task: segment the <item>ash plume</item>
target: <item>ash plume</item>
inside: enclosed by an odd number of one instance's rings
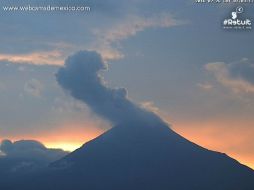
[[[123,88],[110,88],[106,86],[99,72],[107,69],[107,64],[103,60],[100,54],[94,51],[80,51],[66,59],[64,67],[60,68],[56,75],[57,80],[61,87],[67,91],[75,98],[87,104],[91,109],[94,112],[98,115],[110,121],[114,125],[130,123],[142,123],[146,125],[150,125],[165,124],[157,115],[142,108],[130,101],[127,97],[127,90]]]

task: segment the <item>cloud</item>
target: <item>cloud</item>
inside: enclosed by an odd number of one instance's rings
[[[63,89],[67,90],[73,97],[86,103],[91,109],[93,111],[100,116],[108,120],[114,124],[121,124],[137,122],[143,122],[149,125],[155,124],[162,124],[163,122],[160,118],[153,113],[141,108],[130,101],[127,97],[127,93],[126,89],[122,88],[117,88],[113,89],[106,86],[100,74],[100,72],[106,69],[107,67],[106,63],[102,59],[102,58],[97,52],[91,51],[81,51],[69,57],[65,62],[65,66],[59,69],[56,75],[57,81],[61,85]]]
[[[254,63],[250,62],[247,58],[243,58],[241,61],[234,63],[229,64],[229,67],[232,77],[239,78],[245,80],[253,85],[254,85]]]
[[[0,150],[5,156],[8,159],[12,158],[24,160],[39,161],[48,163],[56,160],[59,159],[64,156],[68,153],[60,149],[49,149],[44,146],[44,145],[37,141],[31,140],[22,140],[14,142],[13,142],[9,140],[3,140],[0,145]]]
[[[35,97],[40,97],[43,90],[43,84],[38,80],[36,79],[32,79],[26,83],[24,87],[24,91],[29,94]]]
[[[63,60],[61,52],[56,50],[54,51],[42,51],[29,53],[23,54],[0,54],[0,61],[7,61],[13,63],[25,63],[39,65],[63,65]]]
[[[63,57],[65,52],[75,52],[80,49],[88,49],[100,52],[105,60],[109,60],[122,58],[124,55],[121,50],[120,43],[121,41],[149,28],[166,28],[183,23],[175,19],[172,15],[168,13],[169,9],[150,0],[140,0],[142,1],[131,0],[127,2],[114,0],[103,2],[99,0],[95,0],[90,2],[79,0],[72,1],[66,0],[57,0],[53,1],[47,0],[39,3],[35,0],[21,0],[15,5],[27,6],[29,2],[35,5],[52,5],[61,6],[65,5],[86,6],[90,6],[92,10],[90,14],[81,14],[77,12],[77,14],[61,13],[43,14],[34,12],[26,14],[8,14],[4,13],[1,18],[2,19],[0,36],[3,38],[0,45],[0,60],[16,63],[27,63],[39,65],[49,64],[52,65],[63,65],[65,57]],[[36,24],[40,21],[40,25],[32,29],[29,26]],[[4,6],[11,6],[10,2],[0,3]],[[73,27],[66,27],[66,22],[70,22]],[[175,2],[169,7],[174,10]],[[27,23],[20,24],[24,19]],[[8,31],[14,31],[18,29],[18,33]],[[51,22],[44,22],[48,20]]]
[[[254,93],[254,64],[248,61],[250,60],[247,59],[242,59],[241,61],[233,63],[229,63],[229,64],[223,62],[219,62],[209,63],[205,65],[205,69],[213,74],[216,79],[219,83],[237,93]]]
[[[163,13],[152,16],[146,17],[135,15],[127,16],[118,23],[109,28],[104,29],[106,30],[101,29],[93,30],[97,40],[92,46],[92,48],[101,53],[103,58],[106,60],[119,59],[123,57],[123,53],[119,49],[119,42],[132,36],[135,36],[137,33],[149,28],[167,28],[178,25],[184,23],[181,21],[179,21],[173,18],[173,16],[167,13]]]
[[[6,156],[5,155],[1,150],[0,152],[0,157]]]
[[[213,87],[214,86],[208,83],[199,83],[196,85],[202,89],[207,91],[212,89]]]
[[[34,50],[35,42],[26,42],[30,48],[31,45],[33,49],[26,50],[25,53],[0,53],[0,61],[6,61],[19,64],[22,63],[40,65],[53,65],[60,66],[64,64],[64,60],[65,58],[64,53],[77,51],[77,49],[84,48],[100,52],[104,60],[110,60],[119,59],[124,57],[124,55],[121,51],[120,42],[130,37],[135,36],[139,32],[143,31],[149,28],[167,28],[178,25],[183,24],[183,22],[174,18],[171,14],[168,13],[150,14],[146,17],[138,15],[126,15],[109,23],[105,26],[101,26],[101,24],[96,26],[89,26],[89,31],[85,31],[83,28],[79,30],[84,32],[82,33],[87,35],[90,39],[88,41],[80,43],[82,41],[76,42],[70,42],[66,39],[62,39],[59,41],[45,39],[44,41],[38,41],[36,45],[41,45]]]
[[[143,101],[145,102],[141,102],[141,107],[143,107],[145,109],[157,114],[159,114],[159,108],[153,103],[155,102],[149,101]]]
[[[9,140],[3,140],[0,145],[0,165],[1,169],[0,171],[0,175],[4,175],[8,173],[14,173],[24,174],[28,172],[34,171],[46,166],[50,163],[59,159],[68,154],[68,152],[66,152],[60,149],[49,149],[44,146],[44,145],[37,141],[31,140],[22,140],[14,142],[12,142]]]

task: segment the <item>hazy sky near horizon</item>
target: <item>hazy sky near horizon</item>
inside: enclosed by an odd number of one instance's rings
[[[17,1],[3,0],[0,4],[0,105],[0,139],[33,139],[38,140],[50,147],[57,147],[72,150],[111,127],[109,123],[94,115],[87,106],[66,94],[56,82],[55,74],[66,58],[78,50],[94,50],[100,53],[109,65],[109,70],[102,73],[107,84],[112,87],[125,87],[128,91],[128,97],[134,102],[154,111],[170,123],[173,129],[189,139],[208,148],[228,153],[242,162],[254,168],[254,144],[252,140],[254,136],[254,42],[253,29],[249,31],[228,31],[222,28],[221,23],[239,5],[235,4],[206,4],[200,5],[191,0],[179,1],[132,0],[128,1],[111,0],[107,1],[93,0],[80,0],[68,1],[46,0],[38,2],[34,0],[19,0],[18,4],[22,6],[44,6],[48,5],[55,6],[67,5],[80,6],[90,6],[92,11],[86,12],[8,12],[3,10],[2,6],[17,5]],[[243,16],[254,20],[254,4],[245,4]]]

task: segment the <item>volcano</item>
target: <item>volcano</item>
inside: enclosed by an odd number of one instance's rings
[[[86,190],[155,190],[237,190],[254,190],[254,171],[231,158],[225,154],[208,150],[193,143],[182,137],[170,129],[167,125],[155,126],[138,123],[140,124],[120,125],[115,127],[91,141],[85,144],[80,148],[61,159],[51,164],[49,170],[34,179],[26,189],[61,190]]]

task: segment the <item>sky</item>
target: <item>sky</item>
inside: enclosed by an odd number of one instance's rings
[[[95,114],[87,105],[71,96],[57,83],[56,74],[63,65],[67,57],[81,50],[92,50],[98,52],[108,67],[99,73],[106,85],[113,88],[123,87],[127,90],[128,98],[137,104],[156,113],[169,123],[171,128],[188,139],[209,149],[224,152],[243,163],[254,168],[254,121],[253,117],[254,113],[254,39],[253,30],[239,30],[235,31],[223,29],[222,22],[225,18],[229,18],[231,13],[240,5],[244,8],[243,17],[254,20],[254,9],[253,4],[220,3],[198,4],[191,0],[174,1],[136,0],[125,1],[113,0],[106,1],[94,0],[43,0],[39,2],[34,0],[2,0],[0,4],[0,105],[0,140],[7,139],[14,141],[32,139],[40,142],[50,148],[60,148],[71,151],[106,131],[112,127],[112,123]],[[3,6],[29,6],[83,6],[90,7],[90,11],[3,11]]]

